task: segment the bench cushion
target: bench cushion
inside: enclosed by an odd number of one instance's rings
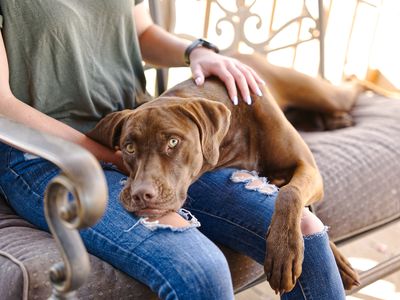
[[[51,234],[39,230],[26,221],[15,215],[11,209],[1,197],[0,199],[0,298],[5,300],[22,299],[47,299],[51,293],[51,288],[49,280],[49,269],[55,262],[62,261]],[[149,288],[119,271],[110,265],[94,256],[90,255],[91,272],[86,284],[78,290],[77,296],[81,299],[157,299],[156,295],[149,290]],[[221,247],[228,260],[233,277],[233,281],[235,289],[241,288],[260,276],[263,272],[263,268],[258,264],[250,259],[231,250]]]
[[[386,98],[365,92],[358,100],[352,114],[356,123],[353,127],[328,132],[308,133],[301,134],[312,151],[324,180],[325,197],[323,201],[317,202],[314,206],[315,212],[330,229],[330,236],[335,240],[342,240],[348,237],[389,222],[400,217],[400,100]]]

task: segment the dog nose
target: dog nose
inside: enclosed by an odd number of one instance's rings
[[[133,200],[136,201],[147,202],[151,202],[156,199],[157,195],[157,193],[154,187],[150,184],[142,184],[140,185],[135,187],[132,193]]]

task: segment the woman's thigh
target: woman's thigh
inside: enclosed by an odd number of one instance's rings
[[[220,250],[198,230],[196,220],[192,219],[187,227],[181,228],[176,228],[149,223],[125,211],[119,201],[119,194],[127,178],[111,166],[103,165],[109,189],[109,199],[105,213],[97,224],[88,229],[81,231],[81,235],[89,252],[110,263],[124,272],[148,285],[164,299],[184,298],[197,299],[231,299],[233,295],[229,269],[226,260]],[[48,230],[44,215],[43,200],[44,191],[49,181],[59,173],[59,169],[47,161],[11,148],[4,150],[4,146],[0,146],[0,185],[9,203],[18,214],[41,229]]]
[[[278,189],[273,185],[268,183],[265,178],[258,177],[257,174],[239,170],[232,168],[225,168],[206,173],[191,185],[185,207],[193,213],[199,220],[202,225],[199,229],[208,237],[214,241],[225,245],[239,252],[246,254],[261,264],[264,263],[266,247],[265,236],[272,218]]]
[[[200,230],[213,241],[221,243],[235,250],[251,257],[263,265],[266,252],[266,234],[273,215],[276,199],[278,192],[276,187],[267,183],[266,179],[259,178],[256,174],[234,169],[221,169],[205,174],[190,187],[188,199],[185,207],[194,213],[201,223]],[[292,291],[283,295],[282,299],[345,299],[344,290],[335,261],[329,243],[327,232],[322,226],[321,230],[304,238],[305,249],[301,275]]]

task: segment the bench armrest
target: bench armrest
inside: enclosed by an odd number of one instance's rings
[[[50,278],[53,288],[51,299],[74,299],[76,290],[84,283],[90,271],[89,257],[77,230],[94,225],[104,212],[107,200],[107,187],[104,175],[98,162],[91,153],[77,145],[54,136],[40,132],[10,120],[0,115],[0,141],[20,150],[39,156],[53,163],[61,169],[61,173],[48,184],[44,199],[45,212],[47,223],[61,253],[63,261],[53,265],[50,270]],[[73,201],[68,200],[69,193],[74,197]]]

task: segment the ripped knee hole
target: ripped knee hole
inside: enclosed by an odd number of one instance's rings
[[[307,208],[303,208],[303,210],[301,220],[301,229],[303,236],[308,236],[325,231],[327,228],[318,217],[314,214]]]
[[[232,175],[230,179],[234,182],[237,183],[245,183],[245,188],[249,190],[253,190],[262,193],[262,194],[271,195],[277,192],[278,191],[278,187],[274,185],[269,183],[266,177],[259,177],[256,171],[253,171],[242,170],[238,171],[235,171]]]
[[[256,171],[239,170],[241,171],[236,171],[232,174],[231,179],[234,182],[241,183],[245,183],[245,188],[251,190],[255,190],[263,194],[270,195],[274,194],[279,190],[278,187],[268,182],[267,178],[263,177],[259,177]],[[312,213],[308,208],[304,208],[302,213],[301,222],[301,229],[303,236],[307,236],[322,232],[327,229],[319,218]]]
[[[128,232],[132,230],[140,224],[151,230],[156,230],[165,229],[170,230],[176,232],[182,232],[188,229],[196,227],[200,227],[200,223],[188,210],[184,209],[180,209],[179,212],[171,212],[161,217],[155,218],[142,217],[134,224],[128,229],[123,231]]]

